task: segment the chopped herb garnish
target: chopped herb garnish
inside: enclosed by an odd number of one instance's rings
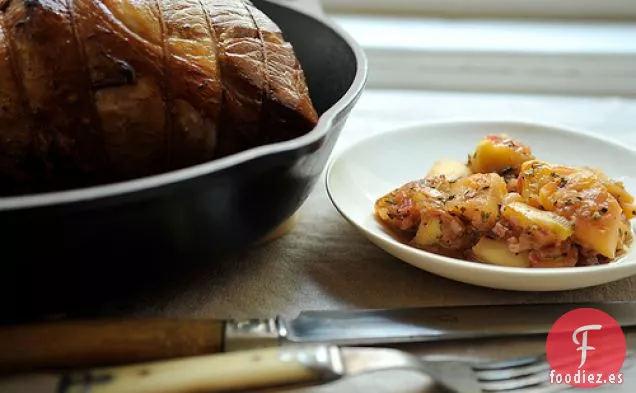
[[[385,199],[384,202],[388,204],[395,205],[398,203],[395,200],[391,199]]]
[[[593,219],[595,220],[599,220],[601,217],[601,215],[598,211],[593,214]]]
[[[559,186],[557,187],[561,188],[565,187],[566,184],[567,186],[567,179],[565,178],[561,178],[560,181]]]
[[[481,218],[483,222],[487,222],[490,216],[490,213],[488,212],[482,211],[481,214]]]

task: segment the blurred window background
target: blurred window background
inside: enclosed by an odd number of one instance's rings
[[[636,92],[636,0],[322,0],[323,6],[329,16],[347,30],[364,48],[370,61],[369,88],[384,88],[516,92],[532,93],[635,96]]]

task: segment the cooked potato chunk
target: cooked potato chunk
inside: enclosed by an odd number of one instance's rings
[[[472,226],[481,231],[486,231],[492,229],[496,223],[499,215],[499,206],[507,192],[506,183],[500,176],[494,173],[488,174],[475,174],[458,180],[450,185],[450,195],[446,204],[446,208],[450,213],[464,218],[470,221]]]
[[[516,226],[526,231],[539,230],[549,234],[558,242],[568,239],[573,233],[573,225],[566,219],[554,213],[540,210],[521,202],[512,202],[503,206],[501,212],[502,216]]]
[[[616,250],[621,247],[621,239],[622,239],[620,214],[621,210],[619,205],[610,194],[607,203],[600,209],[588,205],[584,205],[576,216],[575,223],[575,236],[578,242],[584,246],[586,246],[609,258],[614,258],[616,255]]]
[[[595,173],[608,190],[618,201],[627,219],[630,219],[636,216],[636,206],[634,203],[634,197],[626,191],[624,184],[619,181],[615,181],[610,178],[601,170],[594,168],[586,168]]]
[[[529,204],[540,206],[561,216],[566,218],[574,224],[574,238],[582,245],[596,251],[600,254],[609,258],[614,258],[620,238],[619,230],[622,219],[622,209],[616,199],[608,190],[598,176],[588,169],[549,164],[536,161],[522,164],[521,181],[521,194],[527,198]]]
[[[506,135],[497,136],[495,135],[490,135],[478,144],[474,153],[470,156],[468,165],[473,173],[490,173],[492,172],[504,175],[511,172],[518,173],[521,164],[535,158],[532,153],[530,148],[518,142],[511,139]]]
[[[381,221],[392,229],[402,232],[415,230],[420,222],[422,210],[441,208],[447,195],[436,188],[437,187],[442,188],[439,180],[419,180],[410,182],[377,199],[375,206],[375,211],[376,215]]]
[[[527,252],[516,254],[509,250],[506,242],[482,237],[478,243],[472,248],[472,250],[477,259],[483,262],[502,266],[519,267],[530,267],[530,261]]]
[[[418,230],[412,242],[417,246],[424,247],[428,246],[439,245],[442,235],[441,223],[439,218],[431,218],[433,219],[422,221],[419,226]]]
[[[441,159],[436,161],[429,171],[426,176],[427,178],[440,176],[444,176],[446,180],[450,181],[454,181],[460,178],[465,177],[471,175],[471,171],[466,164],[456,161],[447,159]]]

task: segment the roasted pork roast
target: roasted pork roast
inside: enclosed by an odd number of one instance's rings
[[[212,160],[257,146],[300,136],[315,127],[318,116],[309,96],[304,74],[293,49],[276,24],[247,0],[0,0],[0,192],[5,195],[76,188],[151,175]]]

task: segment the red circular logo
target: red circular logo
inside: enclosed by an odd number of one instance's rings
[[[548,362],[551,368],[550,373],[550,383],[557,384],[565,384],[581,388],[590,388],[608,384],[623,384],[623,376],[620,372],[626,357],[626,342],[624,334],[620,326],[613,317],[602,311],[591,308],[580,308],[569,312],[560,317],[554,324],[548,336],[546,344],[546,353]]]

